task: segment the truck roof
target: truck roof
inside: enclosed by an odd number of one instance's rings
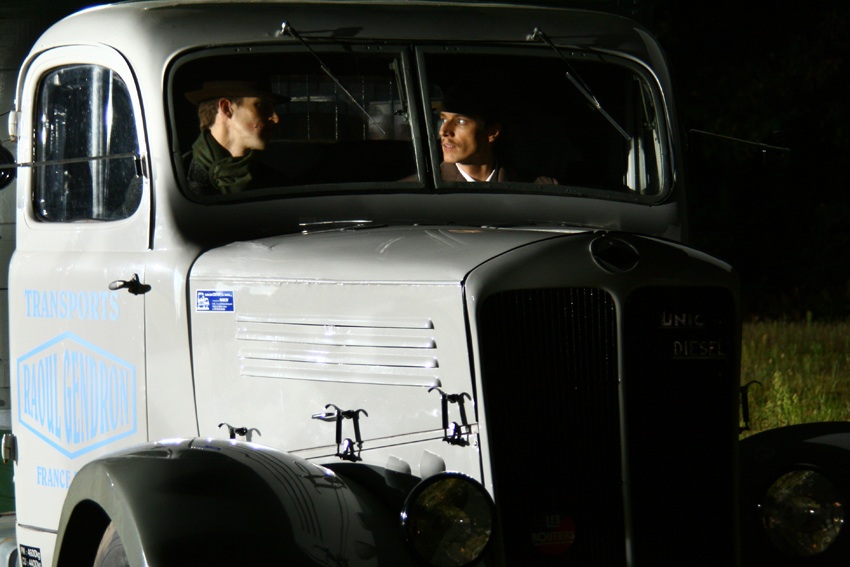
[[[124,52],[132,52],[134,46],[142,44],[146,50],[155,49],[163,56],[170,51],[217,44],[265,41],[291,41],[275,36],[284,21],[296,27],[301,34],[312,39],[381,40],[389,41],[415,39],[421,41],[527,42],[536,27],[542,27],[556,44],[593,49],[618,51],[642,59],[651,59],[652,47],[647,45],[649,34],[633,21],[617,15],[582,10],[510,4],[412,1],[385,1],[364,3],[350,0],[153,0],[125,2],[89,8],[68,17],[48,30],[37,42],[34,50],[41,51],[55,45],[87,42],[85,38],[97,38],[97,42],[108,44]],[[150,44],[150,37],[163,38],[155,45]],[[210,26],[216,27],[216,35],[210,36]]]

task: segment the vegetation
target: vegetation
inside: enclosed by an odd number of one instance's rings
[[[774,321],[758,321],[744,324],[742,342],[742,385],[754,380],[760,383],[751,385],[749,399],[751,433],[786,425],[819,421],[850,420],[850,321],[836,322],[817,322],[809,318],[802,322]]]

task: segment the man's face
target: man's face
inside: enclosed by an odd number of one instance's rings
[[[448,112],[440,112],[441,127],[439,131],[443,155],[443,160],[447,163],[456,163],[474,165],[492,165],[493,157],[493,151],[492,147],[498,135],[499,131],[497,126],[485,126],[480,119],[463,114]]]
[[[265,98],[255,97],[244,97],[230,105],[230,138],[236,144],[246,150],[263,150],[272,133],[274,125],[279,122],[279,118],[275,111],[274,102]]]

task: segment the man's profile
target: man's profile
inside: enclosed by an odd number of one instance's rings
[[[217,194],[232,193],[275,184],[275,175],[272,169],[259,162],[256,152],[264,150],[275,126],[280,121],[275,109],[276,104],[287,102],[289,98],[274,94],[260,83],[247,81],[221,80],[205,82],[200,89],[186,93],[186,98],[197,106],[201,133],[192,146],[192,156],[187,173],[190,190],[200,194]]]

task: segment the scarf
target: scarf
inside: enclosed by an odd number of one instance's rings
[[[224,194],[242,191],[248,187],[253,178],[250,166],[254,156],[253,150],[249,150],[244,156],[236,158],[230,155],[228,151],[217,142],[208,130],[204,130],[192,146],[193,152],[193,159],[197,165],[203,168],[208,174],[211,184]]]

